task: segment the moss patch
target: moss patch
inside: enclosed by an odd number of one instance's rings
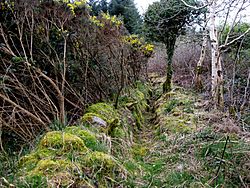
[[[122,166],[117,163],[119,162],[115,160],[111,155],[103,153],[104,152],[92,152],[90,153],[89,153],[80,160],[80,162],[84,169],[84,171],[88,172],[88,177],[90,181],[88,181],[92,184],[95,182],[99,182],[100,187],[112,187],[120,181],[122,181],[122,175],[123,177],[125,172]]]
[[[25,170],[30,170],[34,168],[37,164],[39,160],[44,159],[50,159],[55,153],[55,151],[47,149],[38,149],[36,150],[32,153],[23,157],[19,160],[19,168],[25,168]]]
[[[195,115],[193,114],[197,111],[194,107],[194,99],[191,94],[184,94],[181,92],[177,90],[178,91],[168,93],[164,95],[157,101],[156,102],[155,106],[157,107],[156,110],[157,120],[160,131],[159,133],[187,133],[192,131],[196,128],[197,124]]]
[[[105,121],[109,122],[110,120],[119,118],[117,111],[116,111],[112,105],[105,103],[96,103],[98,104],[94,104],[90,106],[89,106],[86,112],[86,114],[92,113],[92,115],[96,114],[98,118],[99,117]]]
[[[131,149],[132,154],[135,158],[140,159],[141,159],[146,156],[149,150],[147,147],[143,146],[140,144],[135,144]]]
[[[84,130],[80,127],[72,126],[71,127],[67,127],[64,131],[67,133],[69,133],[77,136],[83,140],[85,145],[89,148],[94,150],[94,149],[98,143],[98,141],[96,137],[95,133],[92,132],[88,130]]]
[[[146,96],[146,94],[142,93],[147,91],[140,91],[137,87],[136,89],[132,89],[130,92],[130,95],[125,95],[123,99],[125,103],[122,104],[127,107],[132,113],[135,120],[136,127],[140,130],[145,122],[145,120],[143,114],[149,107],[147,103]],[[124,99],[125,98],[127,99]]]
[[[74,150],[75,151],[87,152],[88,150],[85,145],[83,140],[77,136],[69,133],[57,131],[52,131],[54,132],[48,132],[40,142],[39,147],[40,148],[48,148],[54,150],[59,150],[59,149],[64,152],[64,151],[67,152]]]
[[[94,152],[87,154],[84,158],[84,163],[87,167],[91,167],[94,166],[98,168],[100,167],[105,168],[102,170],[107,171],[111,171],[117,166],[116,162],[111,155],[103,153],[104,152]]]
[[[62,132],[57,131],[49,132],[42,138],[36,150],[20,159],[18,177],[17,181],[21,180],[20,185],[22,184],[23,180],[28,181],[38,187],[45,184],[49,187],[63,187],[74,186],[78,187],[82,186],[91,187],[95,187],[96,181],[100,187],[106,187],[110,185],[113,187],[118,184],[116,181],[123,176],[124,171],[122,166],[110,155],[103,152],[97,151],[101,144],[97,139],[97,135],[88,130],[84,130],[80,127],[71,126],[73,127],[68,127]],[[86,147],[87,145],[91,150]],[[117,180],[113,181],[113,178]]]
[[[71,167],[72,169],[72,165],[69,161],[65,160],[56,160],[44,159],[39,161],[34,169],[27,174],[32,175],[54,175],[54,173],[68,169],[68,171]]]
[[[110,105],[106,103],[98,103],[93,105],[92,105],[87,109],[87,113],[82,117],[82,122],[88,127],[94,131],[99,132],[103,132],[107,134],[111,135],[111,134],[115,128],[120,126],[120,117],[117,111]]]

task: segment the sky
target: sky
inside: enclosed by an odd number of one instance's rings
[[[151,4],[155,1],[157,0],[134,0],[135,3],[140,13],[143,14],[147,9],[149,4]]]
[[[150,4],[151,4],[156,1],[158,0],[134,0],[135,3],[141,15],[146,11],[149,5]],[[244,13],[246,17],[247,18],[242,19],[246,22],[250,22],[250,7],[248,7],[246,12],[245,10],[242,14]],[[233,11],[232,10],[231,15],[235,15],[233,13],[237,11]],[[222,17],[222,22],[224,20]],[[218,0],[219,3],[220,0]],[[221,19],[219,20],[220,22],[221,20]],[[249,1],[250,1],[250,0],[247,0]]]

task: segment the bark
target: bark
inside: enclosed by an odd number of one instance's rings
[[[199,60],[197,64],[196,70],[195,83],[195,87],[197,91],[201,91],[203,89],[203,85],[201,77],[203,69],[203,66],[202,68],[205,59],[207,46],[207,41],[208,39],[207,34],[207,30],[204,28],[203,40],[201,52]]]
[[[218,107],[223,107],[224,103],[223,94],[223,76],[221,60],[221,53],[219,49],[218,34],[217,28],[216,25],[216,19],[215,21],[216,15],[216,1],[212,1],[211,3],[210,10],[210,21],[211,19],[210,26],[210,30],[211,50],[211,56],[212,76],[212,84],[211,88],[213,101],[215,106]]]
[[[250,67],[248,70],[248,74],[247,83],[245,89],[243,100],[241,107],[240,106],[241,111],[243,111],[245,104],[246,106],[247,100],[248,91],[250,84]]]
[[[173,37],[170,39],[165,43],[167,52],[167,75],[166,80],[163,85],[163,93],[166,93],[171,91],[172,87],[171,84],[172,86],[172,76],[173,72],[172,65],[172,61],[174,53],[175,44],[176,40],[176,37]]]

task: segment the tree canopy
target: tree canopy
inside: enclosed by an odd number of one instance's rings
[[[107,1],[108,0],[89,0],[89,3],[87,3],[91,6],[92,12],[92,14],[97,16],[100,12],[108,13],[106,12],[108,12],[109,4]]]
[[[128,31],[133,34],[138,33],[142,24],[142,20],[140,15],[135,5],[134,0],[111,0],[109,7],[109,12],[111,15],[115,15],[122,16],[124,24]]]
[[[184,5],[181,1],[177,0],[160,0],[159,2],[155,2],[150,6],[145,14],[145,18],[144,22],[145,26],[145,35],[150,39],[157,42],[161,42],[166,45],[167,53],[167,62],[168,66],[167,73],[167,79],[163,87],[163,92],[167,92],[171,90],[172,67],[172,59],[174,51],[175,43],[177,38],[184,30],[186,25],[192,22],[199,13],[198,11]],[[197,3],[193,0],[189,0],[188,3],[191,4]]]

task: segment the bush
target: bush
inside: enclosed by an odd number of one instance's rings
[[[90,8],[86,5],[86,1],[76,1],[69,3],[60,0],[48,1],[30,1],[22,0],[10,5],[8,1],[4,1],[1,5],[1,19],[0,42],[4,47],[0,51],[0,81],[1,85],[0,90],[0,112],[3,123],[3,134],[16,134],[18,138],[26,141],[34,138],[37,133],[44,130],[49,130],[49,126],[55,122],[63,126],[68,123],[74,123],[82,114],[88,104],[111,97],[112,100],[115,100],[123,88],[132,84],[137,80],[142,78],[146,68],[146,64],[147,60],[153,51],[153,46],[146,44],[142,39],[136,38],[141,44],[141,48],[134,48],[132,43],[124,40],[127,32],[122,23],[117,17],[102,13],[98,16],[90,16]]]

